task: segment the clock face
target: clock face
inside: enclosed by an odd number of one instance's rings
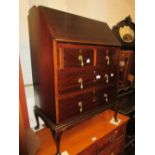
[[[132,27],[126,26],[121,27],[119,28],[119,32],[120,38],[121,38],[123,42],[128,43],[130,43],[134,41],[134,31],[130,28]]]

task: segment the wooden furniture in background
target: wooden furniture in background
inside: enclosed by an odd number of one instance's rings
[[[131,86],[134,86],[134,79],[133,70],[132,72],[134,65],[133,67],[134,56],[134,52],[131,50],[120,50],[119,55],[119,79],[118,83],[119,81],[118,85],[119,89],[124,88],[129,86],[133,87]],[[131,77],[132,75],[133,77],[133,82],[130,80],[132,80]]]
[[[121,121],[119,125],[114,125],[110,123],[110,121],[113,116],[114,111],[110,110],[106,110],[105,112],[98,114],[95,116],[83,122],[69,130],[64,131],[64,134],[62,135],[61,146],[60,151],[61,149],[61,153],[66,151],[70,155],[119,155],[123,155],[124,149],[124,144],[126,129],[126,125],[128,121],[128,117],[124,116],[125,115],[118,114],[118,118],[122,120]],[[48,128],[46,128],[36,133],[39,138],[40,138],[41,142],[41,146],[37,154],[35,155],[55,155],[56,150],[56,146],[55,145],[54,140]]]
[[[135,147],[134,148],[135,136],[135,33],[135,25],[132,21],[130,17],[130,15],[123,20],[118,23],[113,27],[113,31],[115,35],[119,41],[121,45],[121,49],[119,53],[119,79],[118,92],[117,99],[118,97],[117,104],[117,108],[119,112],[130,117],[130,120],[127,126],[127,130],[126,147],[127,152],[126,154],[132,155],[136,154],[134,153]],[[125,28],[126,26],[126,32],[124,32],[124,36],[131,36],[131,37],[130,41],[126,41],[120,37],[120,29]],[[127,29],[128,27],[128,31]],[[130,27],[130,31],[129,29]]]
[[[63,131],[73,126],[106,109],[114,106],[117,94],[117,81],[118,53],[120,44],[118,42],[115,38],[112,32],[106,23],[101,22],[64,12],[40,6],[36,7],[30,9],[28,18],[29,20],[29,31],[31,52],[32,70],[36,104],[34,110],[37,123],[37,129],[39,126],[38,116],[42,118],[47,126],[50,128],[56,143],[57,149],[57,155],[60,155],[60,140]]]

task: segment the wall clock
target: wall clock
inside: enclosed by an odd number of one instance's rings
[[[135,25],[132,21],[130,16],[127,17],[123,20],[118,23],[116,24],[118,25],[113,26],[113,28],[112,29],[115,35],[121,44],[122,49],[129,49],[134,50],[135,44]]]

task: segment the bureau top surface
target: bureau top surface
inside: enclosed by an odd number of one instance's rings
[[[95,142],[108,134],[113,131],[117,129],[128,121],[129,119],[128,117],[121,114],[118,114],[118,118],[122,120],[121,121],[119,125],[114,125],[110,123],[109,123],[114,113],[112,110],[108,110],[95,116],[88,120],[83,122],[69,130],[67,130],[63,133],[62,137],[61,146],[61,152],[67,151],[69,154],[70,155],[74,155],[78,153],[82,150],[89,146]],[[41,140],[41,146],[39,151],[37,155],[41,155],[48,154],[54,155],[56,150],[52,136],[47,128],[46,128],[38,132],[37,133],[37,134]],[[94,142],[92,139],[92,138],[96,140]]]
[[[111,30],[107,24],[103,22],[98,21],[83,17],[57,10],[41,6],[38,6],[39,12],[41,12],[42,15],[43,13],[43,19],[44,17],[47,24],[52,38],[57,40],[58,41],[68,42],[81,43],[105,45],[121,46],[113,34]],[[35,7],[31,8],[34,9]],[[30,12],[31,14],[31,9]]]

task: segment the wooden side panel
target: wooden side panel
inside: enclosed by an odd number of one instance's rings
[[[29,33],[30,39],[31,57],[33,80],[35,95],[35,99],[36,105],[40,107],[46,114],[51,120],[52,118],[54,122],[56,117],[55,114],[55,94],[54,83],[53,54],[53,48],[51,43],[52,43],[48,29],[43,16],[38,10],[35,6],[29,12],[28,20],[29,22]]]

